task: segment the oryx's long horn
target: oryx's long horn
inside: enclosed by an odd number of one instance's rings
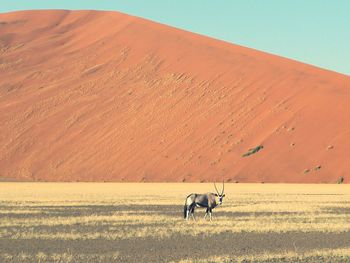
[[[224,181],[223,179],[223,183],[222,194],[221,195],[225,194],[224,193]]]
[[[215,182],[214,181],[214,186],[218,195],[220,195],[218,190],[217,189]]]

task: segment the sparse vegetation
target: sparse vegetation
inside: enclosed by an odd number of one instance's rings
[[[345,180],[344,177],[340,177],[339,179],[338,177],[337,184],[342,184],[344,181]]]
[[[246,157],[258,152],[259,151],[264,148],[262,145],[260,145],[254,148],[249,149],[249,151],[247,153],[243,154],[244,155],[241,157]]]
[[[201,217],[205,211],[197,211],[197,222],[185,222],[182,217],[182,205],[187,194],[195,191],[204,192],[212,190],[212,184],[150,184],[70,183],[66,184],[42,183],[2,183],[0,194],[0,262],[160,262],[281,262],[338,262],[350,262],[350,241],[348,228],[350,203],[350,195],[346,185],[300,185],[244,184],[225,184],[226,200],[215,212],[213,222],[206,222]],[[206,240],[199,246],[195,244],[197,240]],[[220,243],[213,252],[212,244]]]
[[[323,166],[319,165],[313,169],[316,171],[317,171],[321,169],[322,167]]]

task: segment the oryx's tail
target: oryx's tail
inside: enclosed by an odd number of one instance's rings
[[[188,218],[187,217],[187,205],[184,205],[184,219]]]

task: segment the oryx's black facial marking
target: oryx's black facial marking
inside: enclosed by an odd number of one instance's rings
[[[225,196],[225,194],[221,195],[216,194],[214,195],[218,197],[218,204],[221,205],[223,201],[223,199]]]

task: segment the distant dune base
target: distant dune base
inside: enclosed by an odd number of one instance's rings
[[[26,181],[117,181],[164,182],[203,182],[214,181],[245,182],[326,183],[347,182],[350,146],[350,77],[276,56],[191,33],[142,19],[114,12],[80,11],[46,11],[19,12],[0,14],[0,177]]]

